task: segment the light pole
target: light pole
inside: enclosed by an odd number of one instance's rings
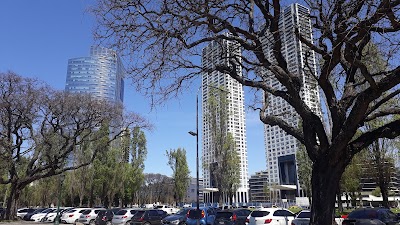
[[[199,203],[199,139],[198,122],[199,106],[199,102],[198,97],[201,87],[200,87],[197,92],[196,97],[196,132],[190,131],[188,133],[193,136],[196,136],[196,209],[198,216],[196,217],[197,219],[197,225],[199,225],[199,215],[202,215],[200,214]]]
[[[190,131],[189,132],[190,135],[195,136],[196,136],[196,185],[197,189],[196,194],[196,203],[197,211],[199,211],[199,136],[198,125],[199,103],[199,99],[198,101],[199,96],[198,95],[201,87],[200,87],[196,95],[196,132]]]
[[[211,85],[202,84],[204,85],[200,86],[197,92],[196,97],[196,132],[190,131],[188,133],[193,136],[196,136],[196,184],[197,188],[196,201],[196,206],[197,204],[196,210],[197,208],[198,213],[200,213],[199,208],[199,126],[198,122],[199,120],[199,93],[203,86],[205,86],[216,89],[223,92],[229,93],[231,92],[222,89],[218,87],[210,86]],[[198,223],[200,222],[198,221],[197,221]]]
[[[65,178],[65,175],[64,174],[60,174],[59,177],[59,186],[57,202],[57,213],[54,221],[54,225],[59,225],[60,220],[59,216],[60,210],[60,203],[62,188],[62,184]]]

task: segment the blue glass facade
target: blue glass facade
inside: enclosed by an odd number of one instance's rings
[[[69,92],[78,93],[89,93],[98,98],[105,99],[119,103],[123,103],[124,93],[124,80],[123,80],[125,71],[121,61],[116,51],[102,47],[98,47],[92,46],[90,50],[90,56],[86,57],[73,58],[68,60],[66,84],[65,90]]]

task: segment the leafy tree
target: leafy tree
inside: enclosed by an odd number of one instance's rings
[[[311,191],[312,185],[311,181],[312,171],[312,162],[308,155],[304,145],[300,145],[300,148],[297,150],[296,155],[296,160],[298,171],[298,176],[300,185],[303,190],[308,198],[309,198],[309,202],[311,203],[312,195],[312,189]]]
[[[7,199],[6,219],[13,219],[16,215],[16,209],[21,192],[27,185],[40,179],[60,174],[66,171],[73,170],[89,165],[98,153],[104,149],[103,143],[98,141],[106,135],[97,129],[106,123],[112,118],[119,122],[112,123],[118,128],[132,126],[148,126],[147,122],[141,117],[132,113],[128,115],[123,113],[121,106],[112,104],[108,102],[93,98],[89,95],[72,94],[53,90],[49,87],[35,80],[22,77],[12,72],[0,73],[0,157],[1,165],[0,184],[10,184],[10,189]],[[85,143],[92,143],[94,147],[86,159],[76,163],[73,158],[76,151],[83,151]],[[111,136],[110,141],[119,136],[119,133],[105,134]]]
[[[211,41],[223,39],[239,43],[243,53],[240,59],[235,56],[224,58],[232,63],[215,65],[212,69],[229,75],[242,84],[265,94],[265,100],[270,95],[281,98],[289,104],[298,115],[304,125],[301,129],[278,116],[266,114],[267,108],[272,106],[266,101],[254,107],[259,109],[261,122],[278,127],[299,140],[306,148],[308,154],[313,163],[312,178],[312,209],[311,224],[325,225],[333,223],[333,213],[337,189],[343,172],[354,156],[379,138],[396,138],[400,132],[400,120],[389,121],[371,130],[364,130],[355,138],[355,133],[369,121],[399,113],[399,105],[392,105],[389,109],[380,106],[399,95],[400,69],[398,60],[392,60],[399,57],[400,21],[399,8],[400,2],[387,0],[369,1],[337,0],[305,1],[310,9],[311,26],[316,32],[313,38],[309,32],[301,32],[292,26],[292,33],[301,47],[308,50],[301,56],[306,65],[297,70],[316,80],[314,84],[305,84],[299,74],[290,69],[283,43],[282,35],[286,33],[279,26],[284,1],[275,0],[227,1],[212,0],[202,1],[185,1],[177,0],[150,2],[146,0],[126,1],[100,0],[94,12],[97,16],[99,26],[95,37],[108,41],[110,46],[118,48],[133,59],[130,66],[131,78],[146,93],[158,100],[163,100],[178,93],[204,72],[202,65],[197,64],[202,48]],[[376,73],[370,70],[362,60],[364,50],[370,41],[376,42],[377,47],[384,55],[384,59],[389,64],[386,70]],[[319,89],[327,110],[325,117],[319,117],[306,103],[301,94],[310,85]],[[318,74],[310,73],[311,61],[309,57],[314,54],[322,60]],[[244,74],[237,73],[236,66],[241,61]],[[281,85],[273,86],[268,83],[271,78],[275,80]],[[266,45],[272,50],[269,55],[263,51]],[[268,73],[256,73],[263,69]],[[322,121],[329,115],[328,122]],[[227,31],[232,35],[224,35]],[[139,61],[137,55],[141,56]]]
[[[349,201],[348,198],[350,195],[352,203],[352,206],[356,206],[356,199],[360,197],[362,197],[357,194],[361,192],[361,186],[360,182],[363,175],[363,171],[362,169],[364,156],[363,152],[359,152],[352,160],[351,163],[347,166],[345,171],[342,176],[340,183],[340,189],[345,193],[347,202]],[[347,203],[347,207],[348,209],[348,205]]]
[[[190,176],[189,177],[190,171],[187,162],[186,154],[186,150],[184,149],[179,148],[175,150],[166,151],[166,154],[168,158],[168,164],[171,168],[173,172],[174,187],[175,195],[174,193],[176,203],[182,202],[186,194],[189,182]]]

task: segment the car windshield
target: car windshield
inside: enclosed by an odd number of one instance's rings
[[[127,212],[127,210],[120,210],[114,215],[125,215]]]
[[[219,211],[221,212],[217,212],[216,217],[217,218],[224,218],[228,219],[234,214],[231,212],[227,212]]]
[[[187,213],[190,209],[188,208],[186,209],[182,209],[175,214],[177,215],[186,215]]]
[[[266,216],[271,212],[267,211],[253,211],[251,214],[252,217],[262,217]]]
[[[300,212],[297,217],[298,218],[311,218],[311,212]]]
[[[348,216],[349,219],[377,219],[378,217],[378,211],[374,210],[358,210],[351,212]]]

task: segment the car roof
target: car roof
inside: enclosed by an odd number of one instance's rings
[[[289,209],[283,208],[269,207],[271,208],[263,208],[255,209],[251,212],[258,211],[263,211],[274,212],[278,210],[285,210],[291,212]]]

